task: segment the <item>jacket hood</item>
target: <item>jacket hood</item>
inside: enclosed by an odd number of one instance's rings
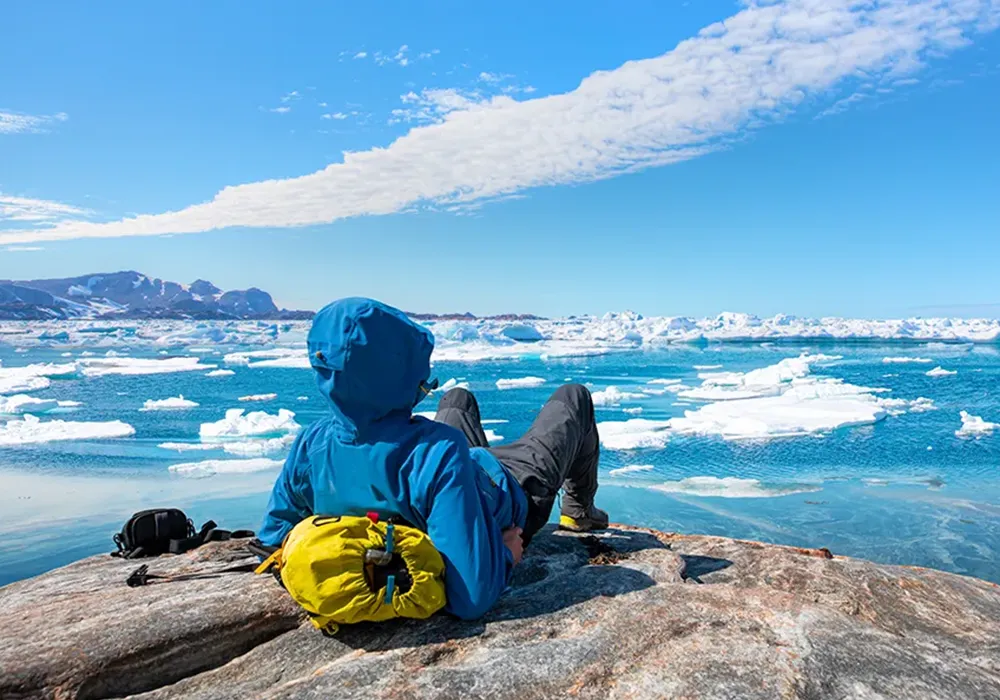
[[[311,365],[317,373],[317,383],[322,393],[329,399],[341,438],[351,441],[363,435],[372,424],[390,415],[404,413],[408,417],[414,405],[427,393],[424,387],[430,375],[430,359],[435,339],[430,331],[412,321],[399,310],[371,299],[361,298],[346,298],[334,302],[321,309],[315,317],[308,335],[308,348]]]

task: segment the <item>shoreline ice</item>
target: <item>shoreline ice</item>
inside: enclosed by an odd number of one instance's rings
[[[766,486],[756,479],[732,477],[694,476],[675,481],[647,486],[651,490],[674,494],[680,494],[703,497],[736,498],[769,498],[786,496],[795,494],[817,492],[823,489],[820,485],[798,484],[783,486]]]

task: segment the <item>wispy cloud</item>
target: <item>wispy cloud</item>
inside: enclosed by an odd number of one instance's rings
[[[410,50],[408,45],[404,44],[399,47],[395,52],[389,51],[390,52],[375,51],[371,55],[375,63],[380,66],[391,64],[396,64],[402,67],[408,66],[411,62],[408,54]],[[432,52],[419,54],[418,58],[422,59],[427,58],[438,52],[436,49]],[[370,55],[366,52],[360,52],[355,54],[355,58],[364,58]]]
[[[294,90],[286,94],[281,97],[280,100],[283,103],[287,103],[300,97],[300,93]]]
[[[360,51],[355,54],[353,58],[356,59],[363,59],[367,57],[368,53],[365,51]]]
[[[396,213],[424,205],[447,208],[513,195],[535,187],[587,182],[689,159],[724,147],[751,129],[776,121],[811,98],[822,102],[838,84],[861,75],[874,82],[885,76],[899,77],[1000,24],[1000,4],[994,0],[881,0],[877,3],[852,0],[760,0],[658,57],[627,62],[617,69],[593,73],[571,92],[521,101],[502,95],[479,101],[457,91],[415,93],[414,106],[426,101],[432,123],[416,126],[387,146],[345,154],[343,159],[309,175],[226,187],[207,202],[160,214],[136,216],[106,223],[64,222],[40,229],[0,232],[0,243],[199,232],[230,227],[288,227],[326,223],[349,217]]]
[[[6,252],[34,252],[43,251],[45,248],[38,246],[9,246],[3,249]]]
[[[56,222],[88,216],[92,214],[90,210],[54,201],[12,196],[0,192],[0,223],[7,222],[30,222],[50,224]]]
[[[349,115],[345,113],[341,112],[337,112],[333,113],[325,113],[321,115],[321,119],[332,120],[343,120],[347,119]]]
[[[279,106],[277,107],[271,108],[267,111],[274,113],[283,114],[287,113],[291,111],[291,107],[287,106]]]
[[[46,131],[55,124],[68,120],[68,115],[62,112],[51,115],[33,115],[0,109],[0,134],[21,133],[37,133]]]

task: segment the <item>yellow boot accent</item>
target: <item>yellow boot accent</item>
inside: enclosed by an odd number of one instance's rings
[[[574,518],[566,515],[560,515],[559,524],[559,529],[570,530],[570,531],[579,532],[583,531],[583,529]]]

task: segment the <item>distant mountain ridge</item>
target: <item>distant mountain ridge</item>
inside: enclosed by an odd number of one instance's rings
[[[209,281],[200,279],[187,285],[151,277],[135,271],[109,272],[69,278],[16,281],[0,279],[0,320],[42,320],[84,318],[183,319],[291,319],[312,317],[312,312],[282,310],[276,306],[269,293],[254,287],[243,290],[223,291]]]

